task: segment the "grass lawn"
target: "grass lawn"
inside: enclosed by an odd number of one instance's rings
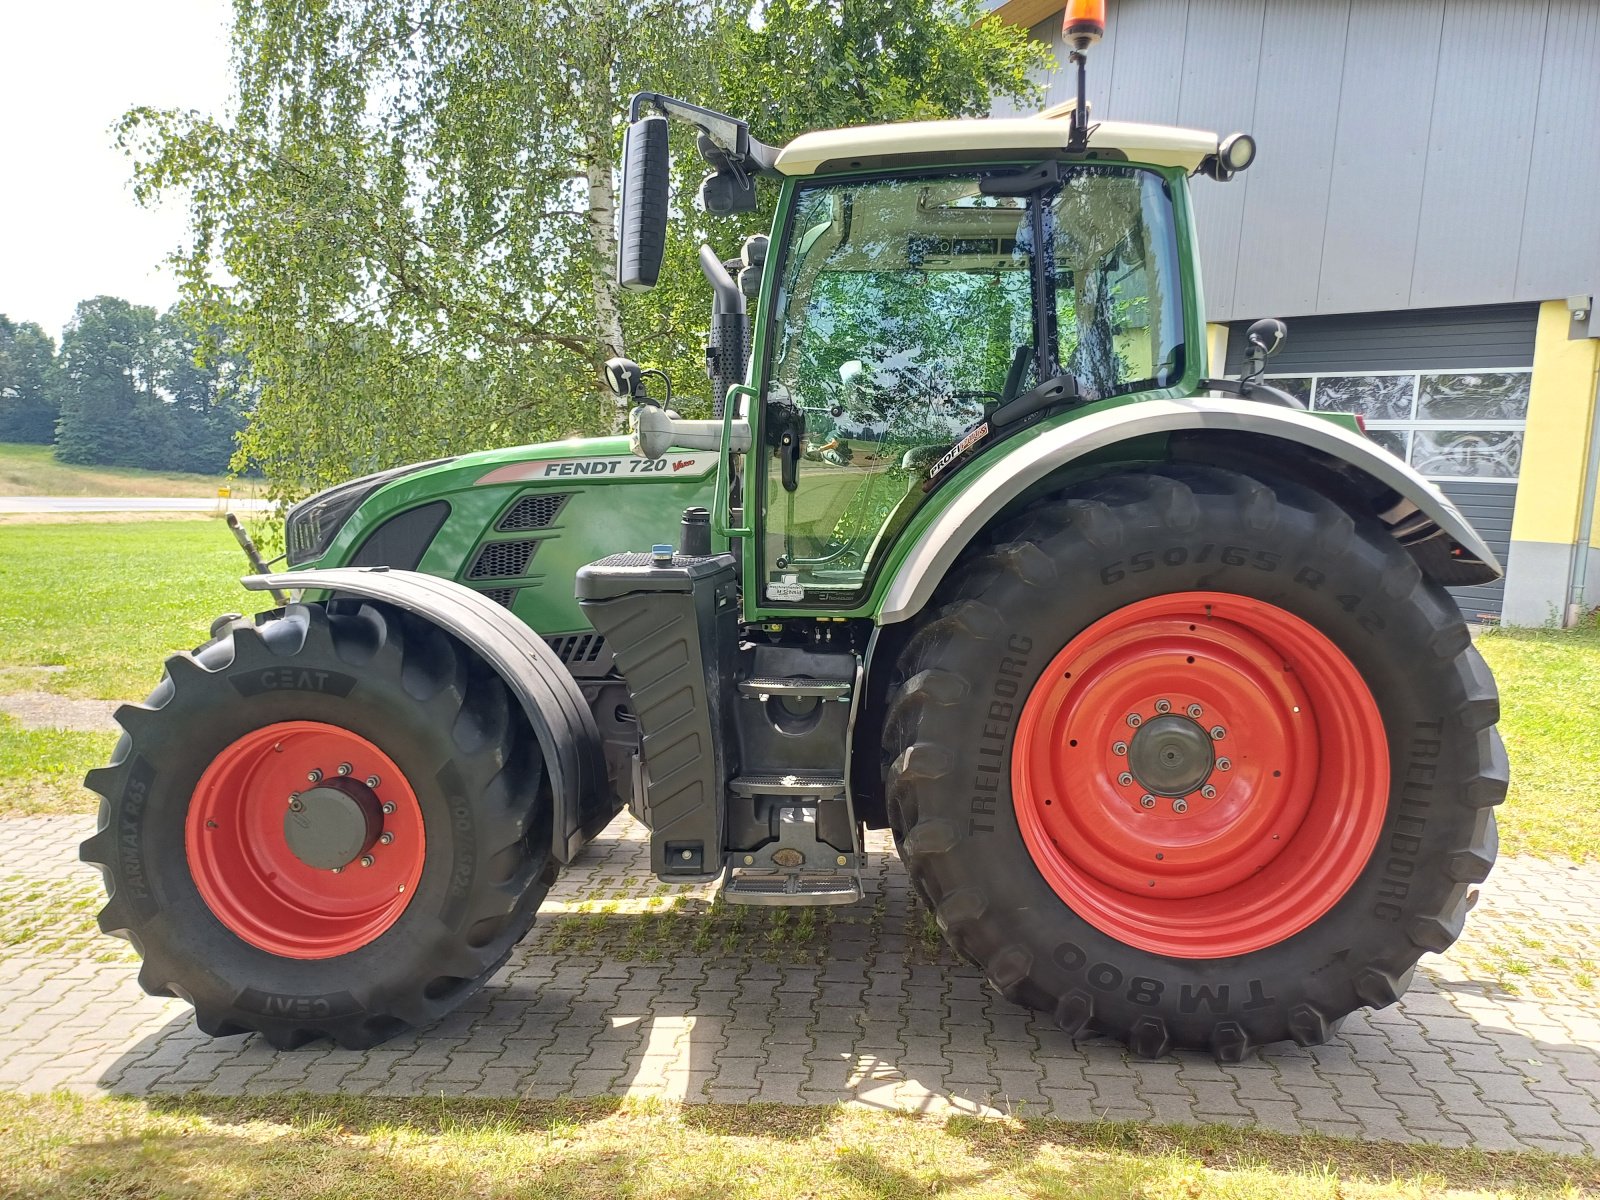
[[[621,1197],[884,1198],[1201,1200],[1271,1196],[1279,1200],[1364,1200],[1369,1197],[1573,1197],[1600,1187],[1600,1164],[1591,1159],[1377,1144],[1212,1127],[1180,1128],[1117,1122],[1081,1125],[1021,1119],[929,1118],[856,1109],[745,1105],[688,1106],[610,1100],[553,1102],[289,1097],[233,1100],[188,1097],[148,1101],[0,1096],[0,1174],[8,1196],[304,1199],[312,1197],[539,1197],[605,1200]]]
[[[1568,857],[1580,861],[1600,858],[1600,623],[1592,613],[1580,627],[1570,630],[1494,630],[1479,638],[1479,647],[1496,676],[1500,691],[1502,716],[1500,727],[1512,765],[1509,797],[1498,813],[1502,853]]]
[[[0,714],[0,817],[94,811],[95,798],[81,786],[86,771],[106,763],[118,739],[118,733],[98,733],[26,728],[10,717]]]
[[[0,495],[215,497],[219,486],[233,486],[236,495],[244,495],[248,489],[261,490],[259,484],[250,484],[217,476],[98,466],[84,466],[61,463],[54,458],[53,447],[0,442]]]
[[[143,697],[160,679],[162,659],[171,651],[191,648],[205,640],[211,619],[227,610],[249,612],[271,607],[270,599],[244,591],[237,581],[250,570],[230,532],[220,520],[0,526],[0,691],[39,690],[80,697],[123,699]]]

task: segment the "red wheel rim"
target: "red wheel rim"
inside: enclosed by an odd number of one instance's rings
[[[397,920],[414,894],[425,860],[424,826],[416,795],[394,761],[366,739],[347,730],[320,722],[292,721],[266,726],[240,737],[221,751],[202,775],[192,798],[186,822],[186,852],[192,877],[204,901],[228,930],[260,949],[288,958],[321,959],[348,953],[373,942]],[[298,797],[328,795],[314,790],[326,780],[328,787],[345,789],[378,824],[363,827],[359,848],[339,870],[309,865],[296,852],[285,829],[291,802],[307,807]]]
[[[1019,720],[1012,766],[1013,797],[1022,835],[1035,864],[1062,900],[1091,925],[1129,945],[1176,958],[1218,958],[1255,951],[1289,938],[1318,920],[1346,893],[1369,861],[1386,814],[1389,777],[1388,743],[1377,706],[1356,668],[1330,640],[1302,619],[1271,604],[1229,594],[1185,591],[1133,603],[1092,624],[1062,649],[1029,694]]]

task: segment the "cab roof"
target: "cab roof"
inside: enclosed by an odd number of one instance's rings
[[[921,161],[944,163],[991,161],[1065,153],[1071,126],[1068,118],[1073,106],[1070,102],[1031,117],[974,119],[886,124],[806,133],[786,145],[777,155],[775,167],[782,175],[801,176],[858,169],[914,165]],[[1164,125],[1090,120],[1088,156],[1193,171],[1220,147],[1216,133]]]

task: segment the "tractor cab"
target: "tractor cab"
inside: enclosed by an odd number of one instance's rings
[[[1191,171],[1226,177],[1254,151],[1248,142],[1190,130],[1109,122],[1083,129],[1076,103],[1031,118],[911,123],[806,134],[780,150],[755,142],[739,120],[645,93],[635,98],[624,160],[625,197],[619,268],[624,287],[653,285],[665,239],[668,117],[694,122],[712,169],[700,197],[711,212],[753,207],[755,180],[770,177],[780,188],[771,240],[762,239],[760,287],[737,286],[716,253],[704,249],[701,262],[714,288],[711,347],[714,422],[682,422],[643,408],[633,418],[636,449],[658,455],[670,445],[723,448],[725,455],[717,531],[742,540],[746,617],[796,614],[869,615],[902,538],[923,510],[952,501],[962,476],[1046,421],[1092,406],[1192,391],[1201,374],[1204,340],[1186,191]],[[744,301],[759,295],[752,339]]]

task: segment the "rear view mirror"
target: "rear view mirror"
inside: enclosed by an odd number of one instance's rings
[[[669,202],[670,160],[667,117],[652,114],[631,122],[625,136],[622,177],[623,187],[617,271],[618,285],[627,290],[647,290],[657,283],[663,258]]]

